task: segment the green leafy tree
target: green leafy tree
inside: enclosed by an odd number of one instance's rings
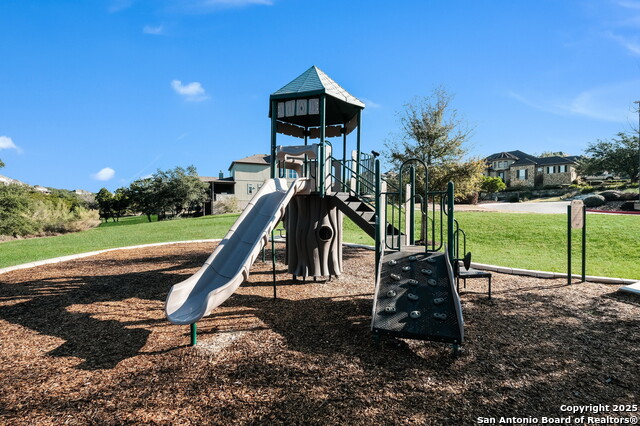
[[[161,203],[156,193],[155,189],[154,180],[151,178],[147,178],[143,179],[139,179],[131,183],[128,190],[132,208],[147,216],[148,221],[152,222],[152,215],[160,213],[160,207]]]
[[[112,212],[115,219],[117,221],[126,214],[131,205],[131,201],[128,188],[118,188],[113,195],[112,202]]]
[[[585,151],[586,157],[579,164],[579,170],[581,174],[598,174],[606,171],[628,177],[633,179],[638,176],[639,167],[638,160],[640,153],[640,145],[637,137],[622,132],[610,140],[597,140],[596,142],[590,143]]]
[[[6,167],[5,166],[4,162],[0,159],[0,168]]]
[[[15,237],[31,235],[38,231],[37,225],[34,222],[30,211],[32,207],[33,201],[27,189],[19,185],[0,185],[0,235],[6,235]]]
[[[485,164],[482,159],[463,160],[468,150],[465,146],[473,132],[458,116],[457,110],[451,106],[452,97],[443,87],[437,87],[430,96],[416,99],[413,103],[405,104],[405,109],[399,114],[400,128],[400,135],[385,144],[387,160],[397,168],[404,162],[410,159],[419,159],[427,165],[429,177],[429,188],[440,190],[446,187],[447,182],[451,180],[455,185],[456,198],[466,197],[479,189]],[[424,187],[425,173],[423,167],[416,167],[416,178],[419,193]]]
[[[494,193],[502,191],[506,189],[506,185],[501,178],[497,177],[490,177],[486,176],[483,177],[480,189],[485,192],[490,193]]]
[[[110,217],[115,221],[113,209],[114,203],[114,199],[113,195],[110,191],[105,188],[101,188],[99,192],[96,195],[96,203],[97,203],[100,216],[106,223]]]

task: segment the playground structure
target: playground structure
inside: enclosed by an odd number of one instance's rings
[[[365,105],[314,66],[270,96],[271,140],[271,179],[267,180],[200,270],[190,278],[173,286],[167,297],[165,310],[168,320],[175,324],[190,324],[192,345],[196,343],[196,323],[227,299],[248,276],[250,267],[271,239],[275,289],[274,230],[282,219],[286,232],[286,264],[294,279],[340,276],[342,272],[342,223],[344,214],[375,240],[375,288],[371,328],[375,337],[381,334],[451,343],[457,349],[464,339],[463,319],[460,302],[455,286],[460,239],[465,237],[454,218],[453,184],[449,183],[447,191],[430,191],[427,178],[422,192],[416,189],[416,167],[427,167],[417,159],[406,162],[400,167],[395,184],[382,178],[379,159],[361,151],[361,116]],[[304,139],[304,145],[277,146],[277,134]],[[415,239],[415,202],[420,200],[421,218],[420,240]],[[356,148],[347,158],[347,136],[356,131]],[[288,169],[295,170],[298,178],[290,183],[284,178]],[[341,152],[327,138],[342,138]],[[309,143],[309,139],[318,139],[318,143]]]

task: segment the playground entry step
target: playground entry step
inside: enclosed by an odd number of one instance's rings
[[[382,257],[374,302],[372,328],[374,335],[385,334],[399,337],[450,343],[456,345],[462,344],[464,337],[463,319],[459,297],[456,291],[452,268],[445,253],[439,252],[425,253],[423,247],[408,247],[400,251],[391,252]]]

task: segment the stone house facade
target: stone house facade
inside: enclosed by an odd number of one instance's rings
[[[538,157],[517,150],[497,153],[485,158],[487,165],[484,176],[500,177],[508,187],[520,187],[539,188],[547,186],[569,185],[579,178],[576,168],[578,157],[574,156],[560,156]]]

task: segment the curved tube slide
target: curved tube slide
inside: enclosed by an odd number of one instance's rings
[[[186,280],[172,286],[166,299],[165,312],[169,321],[175,324],[193,324],[205,316],[231,296],[247,277],[251,266],[259,254],[262,247],[266,245],[272,231],[283,216],[287,205],[297,193],[308,191],[308,179],[296,179],[288,189],[286,179],[268,179],[263,185],[199,271]]]

